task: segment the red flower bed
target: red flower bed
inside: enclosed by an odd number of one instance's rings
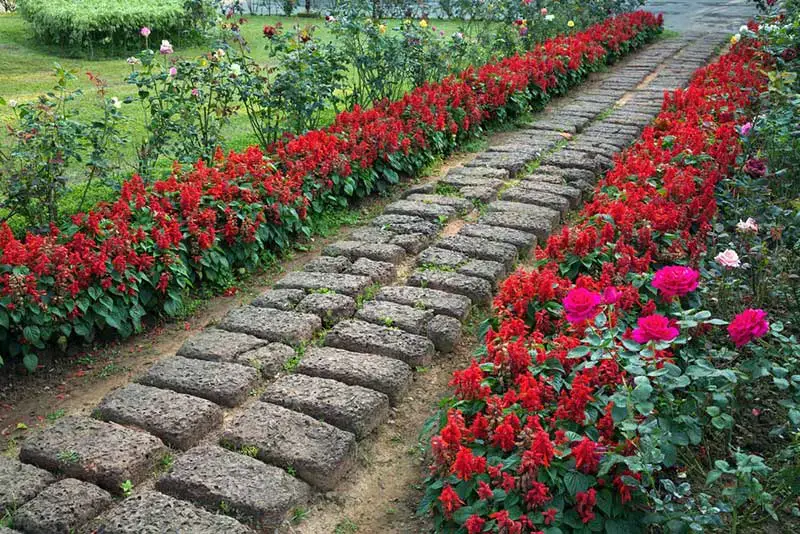
[[[143,316],[154,313],[178,314],[188,289],[206,285],[219,289],[229,285],[237,273],[257,267],[275,251],[286,247],[298,234],[308,233],[307,217],[334,203],[345,204],[348,197],[362,196],[399,180],[401,175],[413,175],[439,155],[446,154],[486,123],[537,105],[583,78],[588,72],[649,40],[661,30],[661,19],[641,11],[612,18],[581,33],[550,40],[532,53],[503,60],[413,90],[398,102],[381,102],[371,109],[357,109],[340,114],[331,127],[284,140],[273,147],[274,159],[251,147],[242,153],[219,154],[211,167],[199,163],[188,170],[177,168],[171,177],[146,189],[138,176],[125,183],[118,201],[74,217],[72,223],[42,236],[29,235],[17,240],[5,224],[0,228],[0,354],[23,357],[29,369],[37,363],[32,349],[56,342],[63,346],[73,337],[91,339],[98,332],[114,331],[124,336],[140,329]]]
[[[674,403],[691,376],[712,372],[689,368],[676,349],[711,326],[702,322],[703,314],[680,310],[697,304],[698,272],[692,268],[705,250],[705,239],[716,211],[715,186],[733,170],[741,147],[736,126],[747,121],[742,113],[765,85],[765,60],[755,42],[741,43],[715,63],[697,72],[688,88],[665,95],[662,112],[631,149],[616,158],[615,167],[598,183],[593,197],[572,226],[566,227],[536,251],[537,268],[512,274],[498,291],[483,358],[453,375],[454,398],[431,443],[434,461],[421,509],[434,512],[438,531],[475,534],[487,532],[641,532],[647,521],[666,521],[663,515],[651,514],[659,472],[675,468],[676,445],[694,443],[699,423],[688,419],[662,420],[672,413],[663,406]],[[729,328],[737,345],[764,334],[767,322],[753,310],[736,318]]]

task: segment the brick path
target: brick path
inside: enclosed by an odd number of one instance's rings
[[[685,84],[693,70],[706,63],[726,35],[708,33],[666,40],[650,46],[604,74],[591,88],[580,89],[525,127],[434,182],[411,188],[369,224],[326,248],[322,256],[286,276],[249,305],[232,310],[222,321],[191,338],[176,354],[157,363],[135,382],[109,394],[96,409],[94,418],[68,416],[23,442],[18,460],[0,456],[0,512],[12,515],[14,528],[26,534],[99,530],[107,534],[153,532],[232,533],[273,530],[290,510],[312,499],[315,491],[332,491],[353,466],[358,442],[387,420],[392,406],[401,406],[416,367],[430,365],[439,353],[450,352],[461,337],[461,326],[473,306],[488,305],[498,284],[530,248],[556,230],[567,211],[578,207],[599,174],[611,166],[613,155],[631,143],[659,110],[663,91]],[[131,496],[123,500],[111,498],[122,494],[126,480],[135,485]],[[442,235],[443,225],[461,228],[452,235]]]

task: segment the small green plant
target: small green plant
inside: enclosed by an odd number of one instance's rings
[[[123,494],[126,498],[131,496],[134,487],[133,483],[129,480],[126,480],[120,484],[120,489],[122,490]]]
[[[243,445],[240,450],[241,454],[253,458],[257,458],[259,454],[260,450],[257,446],[253,446]]]
[[[446,196],[461,197],[460,191],[458,188],[450,184],[438,182],[435,187],[434,192],[439,195]]]
[[[231,508],[228,502],[223,500],[222,499],[219,503],[219,509],[222,513],[227,515],[231,513]]]
[[[58,453],[57,457],[60,462],[66,465],[73,465],[79,463],[80,459],[80,455],[76,451],[70,450],[63,450]]]
[[[293,509],[290,515],[290,520],[292,524],[297,524],[307,518],[309,514],[309,510],[301,507]]]
[[[357,524],[349,518],[345,518],[336,525],[334,529],[334,534],[353,534],[359,531],[359,528]]]
[[[393,327],[395,323],[394,319],[390,317],[383,317],[381,322],[382,322],[384,326],[389,327]]]
[[[66,415],[66,410],[62,408],[53,412],[51,412],[46,415],[46,419],[49,421],[53,422],[61,418],[65,415]]]
[[[286,362],[284,364],[284,370],[288,373],[294,373],[301,360],[301,356],[295,355]]]

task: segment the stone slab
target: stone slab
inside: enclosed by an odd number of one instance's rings
[[[413,374],[411,368],[405,363],[399,360],[378,355],[354,352],[328,347],[314,347],[307,352],[297,367],[297,372],[311,376],[335,380],[344,384],[360,386],[386,394],[391,405],[398,404],[408,390]]]
[[[507,170],[512,178],[516,176],[527,164],[536,159],[534,155],[502,152],[484,152],[471,161],[464,164],[467,167],[482,167],[499,168]]]
[[[350,268],[351,264],[350,260],[346,257],[342,256],[329,256],[320,256],[310,261],[303,266],[303,271],[312,272],[337,273],[341,273],[345,272]]]
[[[396,234],[415,234],[419,233],[428,236],[434,236],[439,232],[440,228],[438,224],[428,221],[423,218],[411,215],[395,214],[385,214],[377,217],[371,221],[371,225]]]
[[[461,253],[472,258],[500,262],[509,270],[512,268],[517,258],[517,250],[514,246],[492,240],[476,237],[471,237],[457,234],[440,239],[436,244],[437,247],[460,252]]]
[[[244,365],[248,365],[259,370],[262,376],[267,377],[272,377],[284,369],[285,364],[296,355],[295,349],[287,345],[279,343],[270,343],[267,345],[243,354],[238,358],[236,362]]]
[[[298,374],[291,374],[279,378],[268,386],[260,400],[303,413],[352,433],[359,439],[367,436],[389,417],[389,399],[385,394],[359,386],[352,386],[334,380]]]
[[[212,445],[205,445],[192,449],[177,457],[169,471],[157,481],[156,488],[163,493],[197,504],[212,512],[221,511],[259,529],[274,529],[282,523],[289,510],[307,501],[310,495],[310,489],[307,484],[294,478],[281,468],[268,465],[254,458]]]
[[[415,254],[424,248],[431,241],[432,237],[421,233],[410,233],[404,234],[396,234],[391,240],[391,244],[393,244],[401,247],[409,254]]]
[[[252,530],[229,517],[208,512],[187,502],[170,497],[155,491],[145,491],[129,498],[105,513],[92,524],[96,532],[106,534],[163,534],[167,533],[216,534],[253,534]]]
[[[531,204],[548,208],[558,211],[564,215],[569,211],[570,205],[569,199],[546,191],[526,189],[519,187],[513,187],[504,191],[500,198],[505,201]]]
[[[525,252],[536,244],[536,237],[534,234],[512,229],[480,224],[467,224],[458,233],[473,237],[478,237],[488,239],[492,239],[513,245],[521,252]]]
[[[97,486],[78,480],[69,478],[57,482],[43,490],[38,496],[21,507],[13,515],[14,526],[29,534],[51,534],[73,532],[79,527],[96,517],[113,504],[111,495]]]
[[[168,445],[183,450],[193,447],[211,431],[222,424],[223,412],[218,406],[206,400],[177,392],[131,383],[108,394],[98,406],[97,411],[101,419],[125,425],[136,426],[158,437]]]
[[[437,204],[406,200],[399,200],[388,205],[385,209],[385,213],[390,214],[397,214],[414,216],[429,220],[439,220],[453,217],[458,213],[453,207]]]
[[[539,242],[544,242],[552,232],[553,228],[552,218],[549,213],[537,214],[530,212],[520,214],[519,212],[507,211],[487,212],[480,217],[478,222],[483,225],[495,226],[517,230],[535,235]]]
[[[499,191],[500,187],[478,186],[466,186],[459,189],[460,194],[465,198],[471,201],[477,202],[486,203],[495,198],[498,191]]]
[[[439,290],[466,296],[475,304],[484,304],[490,302],[493,292],[492,284],[486,280],[457,273],[447,271],[415,270],[407,280],[408,285]]]
[[[55,477],[46,471],[32,465],[28,465],[6,456],[0,454],[0,517],[8,511],[13,511],[19,506],[32,499],[46,487],[55,481]]]
[[[313,293],[306,296],[298,305],[297,309],[299,312],[310,313],[318,315],[326,327],[330,326],[340,321],[353,316],[356,310],[356,304],[354,299],[346,295],[335,293]]]
[[[323,289],[327,289],[354,297],[358,295],[372,283],[368,277],[345,274],[319,273],[302,272],[293,272],[288,274],[274,285],[279,288],[286,288],[303,289],[307,291],[315,291]]]
[[[394,280],[397,274],[397,270],[395,265],[391,263],[371,260],[367,258],[360,258],[353,263],[348,273],[363,276],[368,276],[375,283],[386,284]]]
[[[24,462],[74,478],[93,483],[113,493],[122,494],[121,484],[129,479],[135,485],[149,477],[168,450],[159,439],[145,432],[115,424],[78,416],[68,416],[59,420],[53,425],[26,439],[20,450],[20,459]]]
[[[442,315],[437,315],[427,324],[427,336],[432,340],[438,351],[442,353],[448,353],[452,352],[460,340],[462,331],[462,326],[460,322],[454,318]]]
[[[349,237],[349,240],[370,243],[389,243],[395,235],[394,233],[371,226],[366,226],[357,229],[352,232]]]
[[[471,308],[471,302],[469,298],[462,295],[454,294],[429,288],[406,286],[392,286],[382,288],[376,295],[376,300],[390,301],[421,309],[431,309],[437,314],[442,314],[450,316],[462,321],[466,320]]]
[[[535,180],[523,180],[517,187],[527,190],[540,191],[559,196],[567,199],[571,208],[574,209],[580,206],[582,198],[582,191],[578,188],[570,186]]]
[[[502,263],[489,260],[477,260],[473,259],[458,267],[455,272],[468,276],[482,278],[490,282],[494,285],[501,279],[505,277],[506,269]]]
[[[438,181],[441,183],[456,185],[478,185],[474,183],[468,184],[460,184],[449,181],[452,178],[459,177],[464,178],[468,177],[477,178],[484,180],[492,180],[505,181],[510,177],[508,171],[504,169],[487,167],[473,167],[457,166],[452,168],[447,172],[446,176]]]
[[[463,214],[469,213],[473,208],[472,203],[460,197],[432,194],[413,194],[405,198],[407,200],[453,207],[458,213]]]
[[[426,324],[433,318],[434,312],[430,310],[424,310],[392,302],[372,300],[365,302],[361,309],[356,313],[356,318],[373,324],[397,328],[413,334],[426,335]]]
[[[141,384],[166,389],[202,398],[226,407],[235,407],[245,401],[250,393],[259,384],[259,373],[251,367],[238,364],[189,359],[177,357],[163,359],[155,364],[142,376],[136,380]]]
[[[536,171],[543,173],[548,173],[565,178],[568,182],[572,182],[576,180],[584,180],[590,182],[594,182],[596,178],[596,173],[585,169],[571,168],[563,168],[545,165],[541,165]]]
[[[221,437],[221,444],[239,450],[247,449],[261,461],[287,469],[293,469],[299,477],[322,491],[329,491],[334,489],[355,463],[356,440],[353,434],[303,414],[273,404],[256,401],[227,425]]]
[[[389,243],[367,243],[356,241],[345,241],[334,242],[323,249],[323,253],[332,256],[343,256],[352,261],[356,260],[357,258],[364,257],[377,261],[384,261],[396,264],[401,262],[405,256],[405,250],[400,246]],[[339,272],[345,272],[346,268]]]
[[[248,334],[265,340],[293,345],[309,341],[321,327],[321,320],[316,315],[252,306],[241,306],[230,311],[220,322],[218,327],[223,330]],[[295,272],[293,280],[300,280],[306,277],[311,280],[319,281],[321,277],[340,277],[349,275],[318,273]]]
[[[242,354],[268,344],[268,341],[246,334],[227,331],[215,328],[207,328],[186,341],[177,352],[178,356],[197,359],[228,362],[236,362]]]
[[[466,264],[470,259],[470,257],[457,251],[441,248],[434,246],[424,250],[416,257],[416,265],[424,268],[430,266],[434,267],[439,266],[446,267],[455,270],[460,266]]]
[[[350,320],[341,322],[334,326],[325,338],[325,345],[346,350],[376,354],[401,360],[413,367],[429,365],[435,352],[435,347],[427,338],[385,326],[372,324],[361,320]]]
[[[289,311],[293,310],[296,305],[305,295],[305,291],[298,289],[270,289],[251,302],[251,306],[280,309],[279,310]]]

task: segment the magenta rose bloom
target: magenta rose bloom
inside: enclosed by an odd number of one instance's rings
[[[747,309],[735,317],[728,326],[728,332],[731,338],[737,347],[743,346],[755,339],[761,337],[767,333],[769,329],[769,325],[766,312],[760,309]]]
[[[563,305],[566,313],[567,320],[571,323],[579,323],[594,318],[598,312],[598,307],[602,300],[600,295],[584,288],[576,288],[569,292],[563,301]]]
[[[652,282],[652,286],[659,290],[666,299],[670,299],[676,296],[683,296],[693,291],[697,288],[700,274],[697,270],[682,266],[668,266],[662,268],[656,272]]]
[[[643,344],[652,341],[673,341],[679,334],[679,330],[671,326],[668,318],[664,316],[655,314],[638,319],[637,328],[632,331],[632,338],[638,343]]]
[[[767,166],[765,160],[754,158],[750,158],[746,163],[744,169],[745,173],[755,178],[759,178],[764,177],[767,173]]]

